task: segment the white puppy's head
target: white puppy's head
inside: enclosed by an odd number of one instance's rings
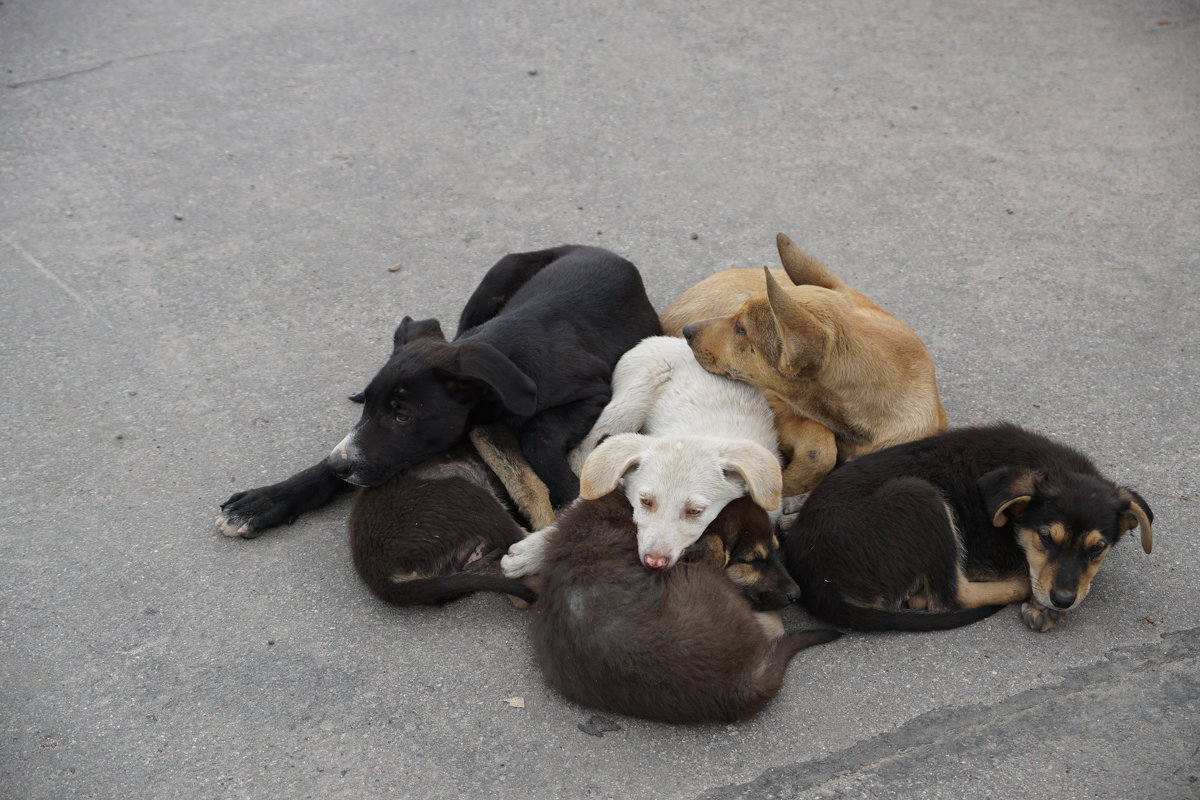
[[[776,509],[781,501],[782,480],[779,462],[768,450],[753,441],[699,437],[655,437],[638,434],[622,434],[609,437],[586,458],[580,477],[581,497],[595,500],[622,486],[633,508],[633,517],[638,529],[638,552],[643,564],[652,569],[672,568],[686,548],[695,542],[727,503],[747,493],[764,510]]]

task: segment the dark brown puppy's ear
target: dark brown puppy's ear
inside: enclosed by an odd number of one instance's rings
[[[982,476],[977,482],[982,494],[985,505],[995,527],[1003,527],[1011,518],[1021,518],[1034,494],[1035,473],[1029,469],[1004,467],[992,471]]]
[[[1151,553],[1153,533],[1151,524],[1154,516],[1149,506],[1137,492],[1122,486],[1118,491],[1118,497],[1128,504],[1119,514],[1118,523],[1120,531],[1124,533],[1136,527],[1141,527],[1141,545],[1145,553]]]
[[[795,285],[816,285],[833,290],[841,286],[841,280],[818,261],[800,249],[784,233],[778,233],[776,241],[782,268]]]
[[[783,375],[796,374],[806,369],[820,365],[831,331],[799,303],[790,297],[774,278],[769,269],[764,268],[767,290],[768,304],[772,314],[779,343],[779,352],[776,367]]]
[[[537,407],[537,388],[532,379],[523,372],[506,356],[494,347],[481,342],[468,342],[457,346],[454,367],[450,371],[454,378],[483,385],[501,406],[520,417],[533,414]]]
[[[406,344],[417,339],[431,336],[444,341],[444,335],[440,327],[440,323],[435,319],[416,321],[406,315],[395,331],[393,338],[394,351],[402,347]]]

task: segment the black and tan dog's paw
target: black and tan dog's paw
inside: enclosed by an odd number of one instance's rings
[[[1047,608],[1032,600],[1023,603],[1021,607],[1021,617],[1027,627],[1036,632],[1045,632],[1053,628],[1066,617],[1066,612]]]

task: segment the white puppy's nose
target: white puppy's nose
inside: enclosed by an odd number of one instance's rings
[[[651,569],[658,570],[666,569],[670,562],[669,558],[665,556],[661,556],[650,554],[646,554],[643,559],[645,566]]]

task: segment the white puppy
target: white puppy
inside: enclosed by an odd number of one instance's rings
[[[670,568],[730,500],[747,493],[776,518],[781,494],[780,459],[772,412],[759,389],[709,373],[698,364],[685,340],[673,337],[648,337],[620,358],[613,375],[613,396],[592,429],[571,455],[571,466],[581,473],[581,497],[595,500],[622,485],[633,508],[638,530],[639,555],[649,568]],[[519,578],[540,571],[546,538],[555,529],[552,525],[511,546],[501,565],[506,575]]]

